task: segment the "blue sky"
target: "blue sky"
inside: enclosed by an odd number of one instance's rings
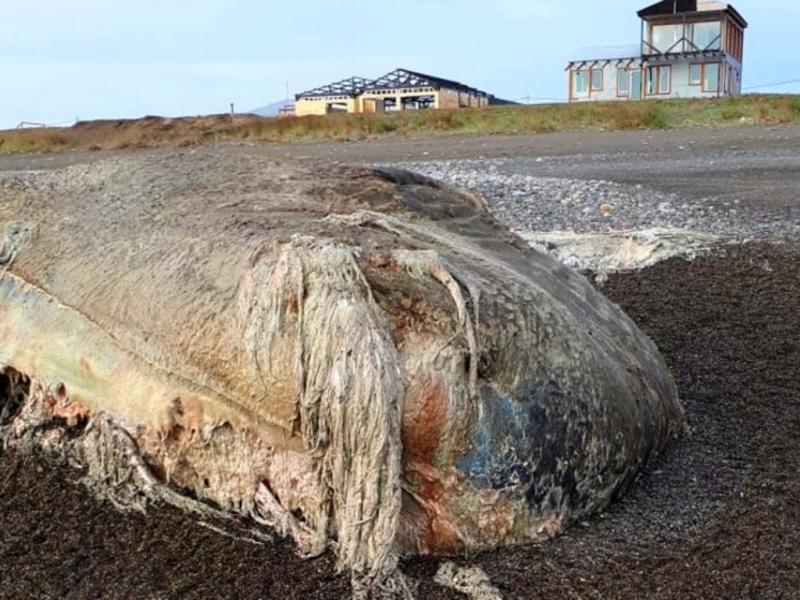
[[[637,43],[640,28],[635,12],[649,3],[620,0],[495,0],[298,1],[286,0],[0,0],[0,128],[13,126],[23,120],[56,124],[91,118],[134,117],[150,114],[174,116],[225,112],[232,101],[240,109],[254,108],[284,98],[287,80],[292,93],[353,75],[375,77],[400,66],[462,81],[508,99],[565,97],[565,62],[581,47]],[[796,58],[800,4],[797,0],[742,0],[734,5],[751,23],[746,37],[745,87],[800,78],[800,63]],[[800,92],[800,82],[766,91]]]

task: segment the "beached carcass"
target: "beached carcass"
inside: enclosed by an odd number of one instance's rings
[[[294,537],[303,553],[314,556],[334,546],[341,566],[352,571],[357,593],[406,593],[396,570],[398,556],[417,553],[442,555],[540,540],[558,533],[572,521],[608,505],[682,427],[682,414],[673,382],[655,345],[581,276],[532,248],[492,219],[478,199],[402,171],[278,164],[246,154],[208,150],[126,156],[52,171],[6,173],[0,176],[0,341],[2,438],[9,444],[33,444],[65,453],[82,465],[99,490],[123,506],[140,506],[150,498],[195,498],[229,512],[251,516]]]

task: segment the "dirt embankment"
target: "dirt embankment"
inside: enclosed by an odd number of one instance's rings
[[[542,546],[500,551],[470,559],[484,568],[508,598],[770,598],[796,598],[800,585],[800,368],[800,248],[759,244],[731,248],[689,264],[677,258],[638,273],[612,276],[605,289],[659,345],[678,381],[692,431],[643,476],[636,487],[608,512],[569,530],[563,537]],[[224,536],[169,508],[156,508],[147,516],[117,513],[110,505],[97,503],[75,480],[76,473],[38,458],[28,459],[4,452],[0,458],[0,595],[5,598],[348,598],[348,578],[335,576],[331,556],[305,563],[294,557],[289,543],[258,545]],[[456,598],[431,582],[437,562],[416,559],[405,566],[408,573],[420,579],[421,598]]]
[[[108,150],[120,150],[129,148],[186,147],[226,139],[234,131],[253,127],[264,120],[258,117],[249,115],[213,115],[201,117],[166,118],[152,116],[136,119],[102,120],[78,122],[73,127],[30,129],[7,131],[0,131],[0,154],[47,153],[75,150],[91,151]]]
[[[232,140],[249,140],[267,142],[290,142],[302,140],[355,140],[401,136],[439,136],[451,134],[533,134],[572,131],[662,130],[676,128],[740,125],[800,123],[800,97],[791,95],[746,95],[714,100],[684,99],[627,103],[611,102],[523,106],[518,105],[473,109],[412,111],[352,115],[346,114],[265,119],[249,115],[222,115],[176,118],[145,117],[141,119],[84,122],[71,127],[0,131],[0,155],[33,152],[57,152],[71,150],[107,150],[131,147],[177,147]]]

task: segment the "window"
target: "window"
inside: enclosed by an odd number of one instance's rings
[[[625,69],[617,69],[617,96],[629,96],[629,72]]]
[[[592,91],[602,91],[604,87],[604,69],[591,69],[591,87]]]
[[[659,88],[659,94],[669,94],[671,91],[671,73],[672,69],[670,65],[665,67],[660,67]]]
[[[574,79],[573,81],[574,93],[579,94],[584,94],[588,92],[589,76],[589,72],[585,70],[574,71]]]
[[[638,69],[631,71],[630,90],[630,95],[632,100],[637,101],[641,100],[643,92],[642,85],[642,71]]]
[[[683,37],[683,24],[678,25],[658,25],[652,27],[651,43],[659,53],[676,52],[680,52],[683,50],[682,46],[679,42]]]
[[[689,81],[690,85],[700,85],[703,80],[703,64],[691,64],[690,67],[689,77]]]
[[[719,50],[721,47],[721,22],[708,22],[706,23],[696,23],[690,26],[690,38],[698,50]]]
[[[703,84],[703,92],[717,92],[719,89],[719,83],[720,63],[709,63],[704,65]]]
[[[647,95],[669,95],[671,91],[671,66],[660,66],[656,67],[649,67],[647,71]]]

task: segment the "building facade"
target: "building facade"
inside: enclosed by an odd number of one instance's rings
[[[339,112],[356,114],[428,109],[482,107],[499,102],[487,93],[457,82],[404,69],[398,69],[374,80],[356,77],[295,95],[295,112],[297,116],[314,115],[324,115]]]
[[[568,97],[570,102],[603,101],[635,101],[652,98],[715,98],[741,94],[744,35],[748,23],[732,5],[710,0],[663,0],[638,12],[641,22],[641,39],[638,47],[600,50],[570,62],[567,69],[568,79]]]

